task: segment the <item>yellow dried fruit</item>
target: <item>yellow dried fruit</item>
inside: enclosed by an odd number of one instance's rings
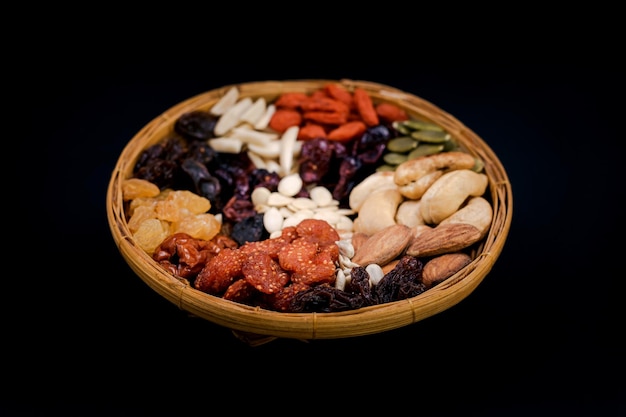
[[[149,219],[156,219],[157,215],[154,208],[154,205],[143,205],[135,208],[131,216],[128,221],[128,225],[129,229],[132,233],[136,233],[139,228],[143,222]]]
[[[147,253],[151,255],[162,241],[170,234],[170,226],[168,222],[157,219],[149,219],[144,221],[143,221],[133,236],[140,247]]]
[[[175,191],[171,191],[165,199],[158,202],[155,208],[158,218],[172,222],[176,222],[181,220],[190,213],[193,214],[199,214],[208,212],[211,207],[210,201],[206,198],[187,190],[179,190]]]
[[[171,228],[171,233],[186,233],[197,239],[210,240],[217,235],[221,228],[221,223],[214,215],[207,213],[202,213],[204,214],[191,215],[184,217],[180,221],[172,223]]]
[[[158,186],[146,180],[138,178],[131,178],[123,181],[122,186],[122,193],[124,201],[128,201],[136,199],[142,197],[155,197],[160,194],[160,190]]]

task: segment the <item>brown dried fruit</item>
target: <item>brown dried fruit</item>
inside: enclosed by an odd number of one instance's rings
[[[359,248],[352,260],[355,263],[364,266],[371,264],[376,264],[383,266],[395,259],[402,254],[410,242],[413,235],[411,228],[401,224],[394,224],[383,229],[370,236]]]
[[[465,248],[478,241],[481,237],[481,231],[474,226],[468,224],[458,223],[452,223],[450,224],[440,225],[429,230],[425,230],[412,240],[406,251],[407,255],[419,257],[428,257],[458,251]]]
[[[459,271],[471,262],[471,258],[468,254],[461,252],[454,252],[440,255],[428,261],[425,265],[422,274],[422,281],[429,288],[439,283],[444,281]]]

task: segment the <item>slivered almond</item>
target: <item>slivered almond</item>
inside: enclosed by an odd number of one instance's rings
[[[219,137],[224,135],[234,127],[241,123],[241,116],[253,103],[251,97],[247,97],[240,100],[234,105],[228,109],[225,113],[221,115],[214,128],[214,134]]]
[[[299,126],[292,126],[287,128],[283,134],[280,139],[279,163],[281,167],[283,175],[287,175],[291,174],[292,169],[293,165],[295,143],[296,143],[299,130]]]
[[[271,141],[278,139],[279,135],[275,133],[266,132],[262,132],[246,127],[240,126],[242,127],[236,127],[231,130],[229,137],[237,138],[247,143],[251,143],[263,146],[267,144]]]
[[[243,146],[243,142],[237,138],[223,137],[216,138],[210,139],[209,138],[208,143],[212,148],[218,152],[237,154],[237,153],[241,152]]]
[[[235,105],[239,98],[239,91],[236,87],[232,87],[227,91],[225,95],[221,97],[215,105],[211,108],[210,113],[220,116],[224,114],[228,110]]]
[[[276,108],[274,104],[268,104],[264,113],[258,121],[254,124],[254,128],[257,129],[261,130],[266,129],[269,123],[269,122],[276,110]]]
[[[252,125],[256,124],[263,116],[266,110],[266,100],[262,97],[254,101],[254,103],[242,114],[240,118],[242,122],[248,123]]]

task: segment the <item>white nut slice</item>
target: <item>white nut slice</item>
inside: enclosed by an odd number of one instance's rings
[[[322,186],[317,186],[312,188],[309,192],[310,197],[318,206],[323,207],[331,204],[333,197],[330,191],[326,188]]]
[[[339,222],[341,216],[340,216],[335,212],[337,211],[330,211],[327,210],[323,211],[319,211],[315,213],[314,217],[315,219],[324,220],[328,223],[333,226]]]
[[[251,196],[251,200],[254,205],[260,205],[267,204],[268,199],[271,193],[271,192],[268,188],[264,187],[257,187],[252,191]]]
[[[254,124],[254,128],[260,130],[266,129],[272,117],[276,110],[276,108],[274,104],[269,104],[266,108],[265,112],[264,113],[258,121]]]
[[[299,198],[295,198],[293,202],[292,203],[293,208],[297,210],[302,210],[307,209],[312,210],[317,208],[318,206],[314,200],[305,197],[301,197]]]
[[[283,217],[279,210],[275,207],[271,207],[269,210],[264,213],[263,218],[263,223],[265,228],[270,234],[274,232],[282,230],[283,226]]]
[[[256,100],[241,116],[241,121],[248,123],[252,125],[256,124],[263,116],[266,110],[266,100],[262,97]]]
[[[268,196],[267,205],[274,207],[277,207],[286,206],[292,202],[293,198],[285,195],[279,192],[273,192]]]
[[[293,166],[294,153],[294,149],[297,138],[299,131],[299,126],[292,126],[287,128],[283,134],[280,139],[281,145],[280,153],[279,158],[279,163],[281,167],[283,173],[286,175],[290,174]]]
[[[303,183],[299,173],[293,173],[282,178],[278,184],[278,192],[285,196],[292,197],[298,193],[302,189]]]
[[[213,138],[208,140],[209,146],[218,152],[236,154],[241,152],[243,146],[243,142],[239,139],[228,137],[220,137],[218,138]]]
[[[239,92],[236,87],[232,87],[227,91],[225,95],[221,97],[215,105],[210,109],[210,113],[214,115],[220,116],[222,115],[233,106],[234,106],[237,101],[239,97]]]
[[[281,148],[281,140],[273,140],[268,143],[263,145],[259,145],[254,143],[249,143],[248,148],[249,150],[266,159],[275,159],[279,156]]]
[[[233,128],[229,136],[239,139],[247,143],[252,143],[263,146],[267,145],[271,141],[278,139],[278,135],[274,133],[266,132],[262,132],[254,130],[248,127],[241,126]]]
[[[214,128],[214,134],[217,136],[222,136],[229,132],[231,129],[241,123],[240,117],[252,104],[252,98],[246,97],[237,102],[235,105],[228,109],[225,113],[221,115]]]

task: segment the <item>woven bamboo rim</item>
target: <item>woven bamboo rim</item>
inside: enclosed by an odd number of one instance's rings
[[[156,292],[186,312],[233,330],[251,344],[260,339],[289,338],[306,340],[344,338],[380,333],[412,324],[448,309],[467,297],[482,281],[492,268],[503,248],[512,220],[512,190],[506,171],[495,154],[481,138],[457,119],[433,104],[414,95],[389,86],[372,82],[344,79],[331,80],[263,81],[224,86],[192,97],[170,108],[143,127],[130,141],[123,150],[112,173],[107,192],[106,209],[111,232],[121,254],[134,272]],[[265,98],[269,102],[282,93],[295,91],[308,93],[323,86],[326,82],[338,82],[351,91],[357,86],[366,90],[375,101],[387,101],[399,105],[414,117],[440,124],[469,152],[484,161],[484,170],[489,180],[488,190],[494,211],[491,227],[486,237],[470,253],[474,261],[444,282],[413,298],[344,312],[328,313],[284,313],[243,305],[201,292],[175,278],[162,268],[135,244],[125,218],[121,182],[132,175],[132,169],[140,153],[149,146],[157,143],[173,131],[174,121],[183,114],[192,110],[209,109],[234,85],[240,90],[240,97]]]

